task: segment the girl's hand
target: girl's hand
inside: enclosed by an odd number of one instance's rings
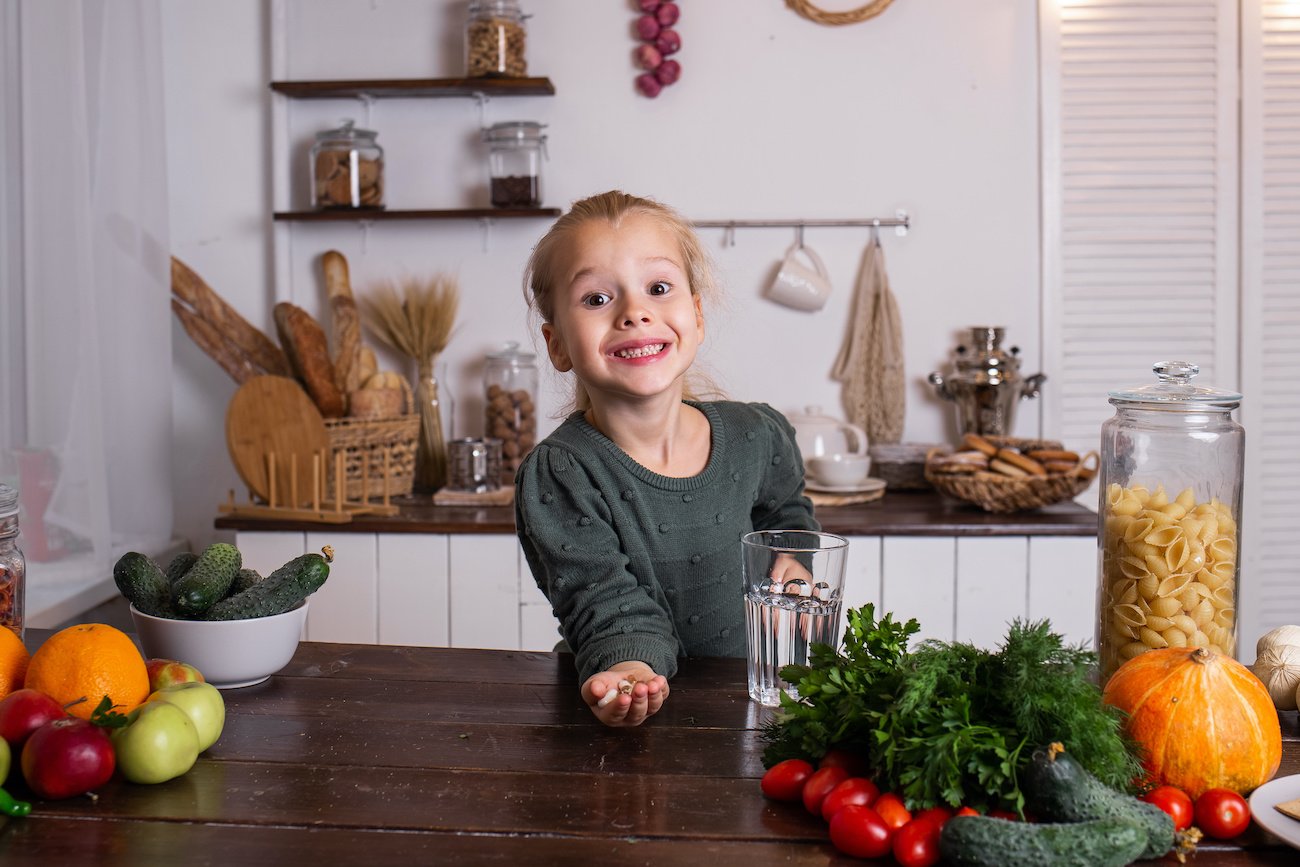
[[[658,711],[669,694],[668,680],[640,662],[628,661],[613,666],[609,670],[592,675],[582,686],[581,692],[583,699],[597,718],[608,727],[635,727]],[[632,681],[630,694],[618,690],[621,681]],[[601,705],[611,690],[615,691],[613,698]]]
[[[791,580],[801,580],[812,584],[812,575],[796,557],[782,552],[775,557],[769,577],[773,583],[784,585]]]

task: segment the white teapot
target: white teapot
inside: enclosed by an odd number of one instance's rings
[[[795,430],[797,444],[805,462],[811,458],[832,455],[867,455],[869,444],[865,431],[860,427],[824,414],[820,406],[806,406],[804,413],[788,413],[787,418]]]

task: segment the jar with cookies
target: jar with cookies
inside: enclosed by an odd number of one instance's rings
[[[344,120],[340,127],[319,132],[310,153],[312,205],[315,209],[343,209],[382,208],[384,204],[384,156],[374,131],[356,128],[352,120]]]
[[[1100,474],[1097,650],[1102,684],[1127,660],[1154,648],[1201,646],[1234,658],[1237,651],[1237,611],[1240,606],[1240,541],[1245,433],[1231,415],[1243,399],[1240,394],[1193,382],[1199,366],[1181,360],[1154,364],[1155,382],[1109,393],[1115,413],[1102,427]]]
[[[485,396],[485,413],[484,436],[501,440],[501,485],[510,486],[523,459],[536,443],[537,419],[536,403],[538,388],[538,371],[535,354],[520,351],[519,342],[511,341],[506,343],[501,350],[487,354],[484,374]]]
[[[466,74],[467,78],[494,77],[523,77],[527,75],[525,17],[516,0],[471,0],[468,4],[465,38]]]

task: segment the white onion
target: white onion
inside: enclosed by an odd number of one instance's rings
[[[1296,710],[1300,694],[1300,626],[1281,626],[1262,636],[1257,645],[1257,659],[1250,669],[1264,683],[1278,710]]]

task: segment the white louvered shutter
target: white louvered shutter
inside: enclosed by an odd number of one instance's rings
[[[1245,397],[1241,413],[1248,439],[1243,538],[1243,609],[1241,623],[1242,659],[1253,659],[1256,637],[1279,624],[1300,624],[1300,1],[1244,0],[1242,13],[1242,390]]]
[[[1097,447],[1102,422],[1113,413],[1106,399],[1108,390],[1153,382],[1152,363],[1163,360],[1189,360],[1201,365],[1200,381],[1229,389],[1237,388],[1237,16],[1235,0],[1045,0],[1041,3],[1043,174],[1043,345],[1049,379],[1044,390],[1044,432],[1080,449]]]

